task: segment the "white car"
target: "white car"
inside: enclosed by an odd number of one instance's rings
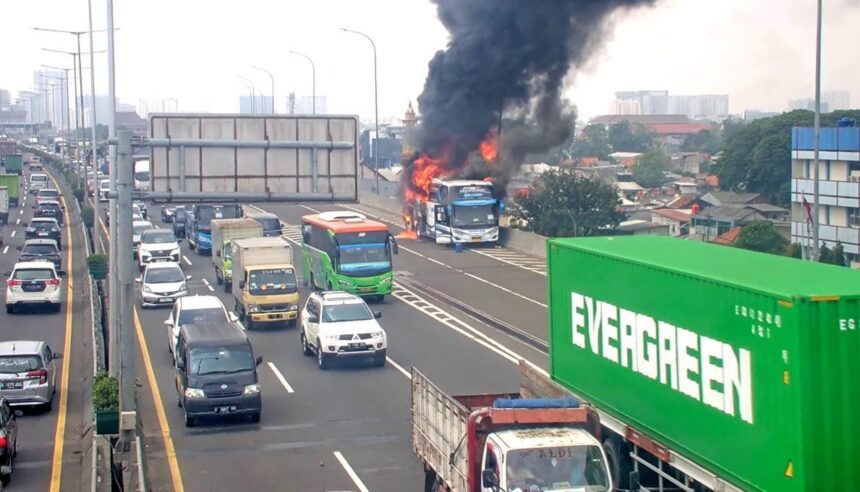
[[[162,261],[175,262],[180,262],[180,248],[172,231],[164,229],[146,229],[140,236],[140,241],[137,247],[137,256],[139,269],[142,271],[149,263]]]
[[[99,202],[108,202],[108,194],[110,190],[110,179],[103,179],[99,181]]]
[[[49,306],[54,312],[59,312],[61,308],[62,298],[61,280],[59,274],[52,261],[29,261],[16,263],[13,270],[8,273],[6,296],[6,310],[9,315],[17,312],[18,308],[26,305],[41,306]]]
[[[137,253],[137,247],[141,241],[141,236],[146,230],[153,229],[153,225],[150,221],[142,220],[134,220],[132,225],[133,227],[133,241],[134,255],[136,259]]]
[[[179,297],[175,302],[169,318],[163,322],[167,328],[168,348],[171,353],[175,353],[174,349],[178,341],[179,334],[182,326],[188,324],[207,322],[222,323],[230,323],[235,321],[235,316],[228,312],[219,298],[213,295]]]
[[[47,175],[42,173],[35,173],[30,175],[29,182],[29,194],[37,194],[40,190],[49,188],[49,179]]]
[[[310,295],[301,314],[301,346],[304,355],[309,356],[316,354],[319,368],[324,370],[330,367],[334,359],[359,357],[372,358],[376,366],[384,366],[386,362],[387,342],[386,333],[377,321],[381,313],[371,311],[363,299],[350,293],[337,291],[315,292]]]
[[[141,307],[166,306],[172,306],[176,299],[187,295],[187,278],[178,263],[152,263],[147,265],[143,274],[138,280],[141,285]]]

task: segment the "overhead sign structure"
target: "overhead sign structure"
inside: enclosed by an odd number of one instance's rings
[[[151,158],[151,192],[147,194],[157,200],[180,201],[225,200],[272,201],[356,201],[358,185],[358,120],[357,116],[302,115],[179,114],[150,114],[149,123],[149,137],[144,145],[149,146]]]

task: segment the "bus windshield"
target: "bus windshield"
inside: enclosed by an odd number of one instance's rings
[[[369,231],[365,232],[342,233],[336,235],[339,255],[338,269],[340,273],[356,276],[368,276],[377,275],[391,270],[391,257],[387,242],[389,235],[387,231]]]
[[[453,208],[452,225],[456,227],[477,226],[493,226],[497,225],[497,217],[492,205],[455,205]]]

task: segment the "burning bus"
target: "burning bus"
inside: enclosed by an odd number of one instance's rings
[[[407,222],[418,236],[430,239],[440,244],[471,243],[495,243],[499,236],[499,219],[504,209],[504,202],[494,197],[493,183],[485,180],[472,180],[436,178],[431,181],[426,199],[415,198],[405,205],[406,209]]]

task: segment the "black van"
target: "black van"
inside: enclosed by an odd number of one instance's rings
[[[231,323],[218,323],[209,322],[182,326],[177,343],[177,366],[176,385],[178,393],[178,404],[184,409],[184,419],[186,427],[193,427],[200,417],[221,417],[233,415],[249,416],[252,422],[259,422],[262,408],[261,392],[256,367],[262,363],[262,357],[255,357],[250,342],[245,334]]]
[[[283,234],[281,223],[277,215],[266,212],[253,212],[246,214],[246,217],[253,219],[260,223],[263,229],[263,237],[275,237]]]

